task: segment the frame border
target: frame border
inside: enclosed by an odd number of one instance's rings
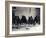
[[[5,1],[5,37],[15,37],[26,36],[34,36],[41,35],[45,35],[45,3],[40,3],[30,2],[26,2],[14,1]],[[24,34],[16,34],[18,35],[14,34],[10,35],[9,32],[9,10],[8,10],[11,3],[14,4],[16,2],[17,3],[21,3],[33,5],[42,5],[43,7],[43,33],[36,33]]]

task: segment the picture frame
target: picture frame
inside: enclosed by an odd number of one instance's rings
[[[5,2],[5,35],[6,37],[19,37],[19,36],[36,36],[36,35],[44,35],[45,34],[45,4],[44,3],[35,3],[35,2],[19,2],[19,1],[7,1]],[[26,32],[23,31],[18,31],[18,32],[17,31],[12,32],[12,25],[11,25],[12,24],[12,19],[13,17],[12,17],[12,7],[27,7],[27,8],[30,7],[30,8],[40,8],[40,14],[41,16],[40,16],[40,20],[42,21],[40,23],[41,23],[41,28],[40,29],[41,29],[41,31],[38,31],[36,32],[36,31],[33,31],[32,33],[31,31],[26,31]],[[11,20],[11,21],[10,20]],[[36,29],[36,28],[35,28]],[[26,32],[27,32],[27,33]],[[28,32],[29,32],[29,33]],[[31,32],[31,33],[30,33]]]

